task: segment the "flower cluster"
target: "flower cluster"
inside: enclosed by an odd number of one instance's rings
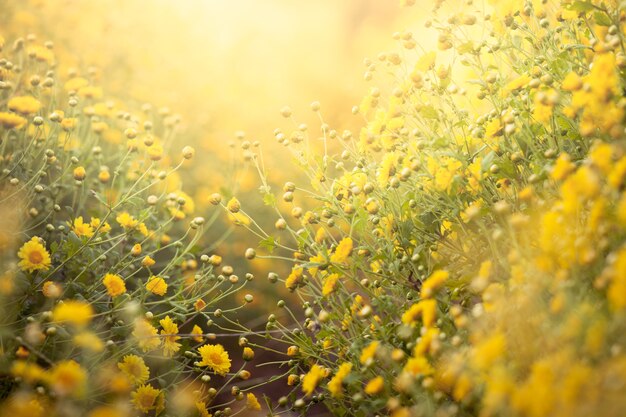
[[[68,53],[48,42],[41,45],[33,34],[0,53],[0,204],[3,214],[0,230],[0,328],[0,381],[0,416],[64,416],[199,415],[229,413],[232,407],[221,392],[237,378],[251,377],[244,360],[229,360],[227,337],[239,335],[229,325],[238,309],[252,302],[252,294],[239,304],[237,297],[253,276],[240,281],[230,266],[223,265],[212,244],[222,233],[211,230],[216,218],[207,220],[197,211],[193,199],[181,189],[181,170],[193,163],[194,149],[188,145],[176,153],[175,140],[179,117],[146,104],[140,108],[105,95],[94,71],[67,70],[56,59]],[[238,408],[258,410],[262,407],[250,389],[236,393],[236,400],[245,400]],[[209,332],[209,328],[222,329],[220,336]]]
[[[359,132],[337,130],[324,123],[319,134],[323,149],[310,144],[315,137],[285,108],[280,114],[296,123],[297,130],[275,130],[276,140],[291,150],[304,176],[283,186],[282,202],[273,194],[260,153],[246,156],[261,174],[263,200],[278,213],[275,233],[251,221],[247,227],[262,239],[256,259],[291,260],[284,275],[271,272],[267,279],[298,295],[278,302],[280,311],[267,319],[268,337],[284,345],[286,373],[279,376],[292,391],[272,405],[277,412],[285,407],[307,414],[321,401],[336,415],[448,416],[463,415],[561,416],[618,415],[625,406],[626,380],[623,327],[626,306],[625,247],[626,228],[624,95],[626,60],[624,45],[626,13],[616,1],[493,1],[484,9],[472,2],[460,9],[447,8],[439,1],[426,27],[438,32],[437,51],[417,50],[413,33],[407,31],[394,34],[401,50],[381,53],[375,60],[366,60],[366,78],[376,84],[352,112],[366,120]],[[310,107],[322,117],[319,102]]]

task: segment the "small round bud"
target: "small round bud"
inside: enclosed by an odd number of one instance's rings
[[[137,133],[136,129],[132,128],[127,128],[124,132],[125,136],[129,139],[133,139],[137,137]]]
[[[73,171],[73,176],[76,181],[81,181],[85,179],[86,175],[86,171],[84,167],[80,166],[78,167],[76,167]]]
[[[242,356],[245,361],[250,361],[255,358],[253,357],[255,356],[254,352],[251,348],[247,347],[244,347]]]
[[[292,111],[290,107],[286,106],[280,110],[280,113],[283,117],[288,118],[292,115]]]
[[[192,158],[194,156],[195,152],[194,148],[193,148],[190,146],[185,146],[182,151],[183,157],[188,160]]]
[[[222,197],[219,193],[213,193],[209,198],[209,202],[213,205],[217,205],[221,203]]]

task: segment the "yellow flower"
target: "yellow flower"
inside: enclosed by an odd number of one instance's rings
[[[327,384],[328,389],[332,397],[337,398],[341,398],[343,395],[343,382],[345,378],[349,375],[352,369],[352,363],[348,362],[343,362],[339,367],[336,373]]]
[[[247,393],[246,400],[246,407],[251,410],[261,410],[261,406],[256,397],[253,393]]]
[[[136,243],[131,249],[131,255],[134,256],[138,256],[140,255],[142,251],[142,247],[140,243]]]
[[[62,294],[62,288],[60,284],[50,281],[46,281],[42,287],[42,291],[45,297],[50,298],[59,298]]]
[[[167,292],[168,285],[162,277],[152,276],[149,280],[145,285],[146,289],[154,294],[162,296]]]
[[[351,253],[353,248],[353,242],[350,237],[346,237],[340,241],[333,254],[330,258],[330,261],[334,263],[343,263],[347,260]]]
[[[83,331],[75,335],[73,339],[74,344],[79,347],[89,350],[93,352],[101,352],[104,348],[104,343],[95,333],[87,331]]]
[[[303,272],[303,268],[300,266],[294,266],[290,274],[285,281],[285,287],[290,291],[294,291],[298,286],[302,280]]]
[[[157,398],[162,395],[162,391],[153,387],[150,385],[142,385],[135,391],[131,394],[132,398],[132,402],[137,410],[147,413],[152,410],[156,409],[158,404]]]
[[[142,266],[148,268],[154,265],[156,262],[154,259],[149,256],[145,256],[143,260],[142,261]]]
[[[421,298],[429,298],[433,295],[434,291],[440,287],[449,277],[449,272],[441,270],[437,270],[432,273],[424,282],[422,286],[421,294]]]
[[[361,364],[365,364],[372,361],[378,347],[379,343],[378,341],[372,341],[367,347],[362,350],[360,357],[360,362]]]
[[[320,381],[324,378],[326,374],[323,367],[316,364],[311,367],[311,368],[307,374],[303,377],[302,384],[302,390],[307,396],[311,395],[318,385]]]
[[[160,346],[161,340],[158,336],[158,332],[156,328],[150,324],[147,320],[143,319],[136,319],[134,328],[133,336],[138,339],[138,346],[145,352],[153,350]]]
[[[197,365],[202,367],[206,366],[213,370],[216,373],[223,376],[230,371],[231,361],[228,354],[225,350],[222,345],[218,344],[217,345],[207,344],[198,348],[202,361],[198,362]]]
[[[416,357],[410,357],[404,367],[404,371],[408,372],[414,376],[423,375],[428,375],[432,374],[434,370],[426,358],[422,356]]]
[[[191,332],[192,335],[197,335],[192,337],[194,341],[198,342],[202,342],[203,340],[203,336],[202,336],[204,333],[202,329],[197,325],[194,325]]]
[[[288,377],[287,382],[288,386],[292,386],[297,384],[299,381],[299,376],[295,374],[290,374]]]
[[[80,166],[77,166],[73,171],[73,178],[78,181],[81,181],[85,179],[86,175],[86,171],[84,167]]]
[[[146,226],[142,221],[138,226],[137,229],[143,236],[147,236],[148,234],[148,230]]]
[[[44,369],[35,363],[29,361],[21,360],[14,360],[11,366],[10,372],[12,376],[21,378],[21,379],[30,384],[45,380],[46,375]]]
[[[41,104],[38,100],[31,96],[17,96],[10,99],[8,103],[8,108],[11,110],[24,115],[28,115],[36,113],[40,110]]]
[[[336,290],[336,286],[339,279],[339,275],[335,273],[333,273],[325,277],[322,289],[322,293],[324,297],[330,294]]]
[[[206,302],[202,299],[198,299],[194,304],[194,309],[198,312],[202,311],[206,306]]]
[[[203,402],[196,402],[195,404],[200,416],[201,417],[212,417],[212,415],[208,412],[207,408],[206,403],[202,401]]]
[[[89,223],[84,223],[82,216],[78,216],[74,221],[72,227],[72,231],[79,237],[84,237],[90,238],[94,235],[94,231],[92,227]]]
[[[126,230],[132,229],[136,228],[139,224],[139,221],[137,220],[131,215],[127,212],[123,212],[116,217],[116,221]]]
[[[162,327],[160,334],[164,336],[163,341],[163,347],[165,357],[170,357],[179,350],[181,345],[175,341],[180,340],[180,336],[178,336],[178,327],[171,319],[168,314],[164,319],[160,320],[160,323]]]
[[[473,360],[476,367],[481,370],[486,371],[499,359],[506,353],[506,340],[504,334],[500,332],[498,332],[483,340],[476,345],[473,352]]]
[[[555,180],[560,181],[566,178],[569,174],[573,172],[576,168],[575,164],[571,162],[570,156],[566,153],[562,153],[557,160],[551,172],[551,177]]]
[[[402,322],[407,325],[414,325],[416,322],[418,317],[422,316],[422,322],[425,327],[430,327],[434,322],[436,314],[436,310],[437,306],[436,300],[432,299],[424,299],[414,304],[410,307],[407,310],[402,316]]]
[[[23,127],[27,123],[26,119],[20,116],[13,113],[4,112],[0,112],[0,125],[7,129],[19,128]]]
[[[79,327],[87,325],[91,320],[94,314],[92,306],[87,302],[75,300],[65,300],[65,301],[56,305],[52,312],[54,322],[66,322]]]
[[[100,406],[91,410],[87,416],[88,417],[125,417],[126,414],[118,407],[112,405],[108,406]]]
[[[101,169],[101,170],[98,174],[98,180],[103,183],[107,183],[110,180],[111,176],[110,172],[109,171],[105,169]]]
[[[516,78],[511,81],[502,89],[502,94],[505,98],[510,92],[518,90],[526,86],[531,80],[530,76],[525,74]]]
[[[49,269],[51,265],[51,260],[50,255],[43,244],[41,239],[36,236],[34,236],[19,249],[18,256],[21,260],[18,265],[24,271],[32,272],[37,270],[41,270],[45,271]]]
[[[365,393],[369,395],[375,395],[381,392],[384,387],[384,380],[382,376],[377,376],[368,382],[364,390]]]
[[[64,85],[64,89],[69,92],[70,91],[77,91],[80,89],[89,85],[89,81],[87,79],[80,77],[74,77],[66,81]]]
[[[133,385],[138,385],[142,384],[149,379],[149,368],[145,364],[143,358],[132,354],[124,356],[123,360],[117,364],[118,367],[130,381]]]
[[[243,359],[247,361],[254,359],[255,354],[253,350],[249,347],[244,347],[242,355]]]
[[[71,394],[78,396],[82,394],[87,378],[87,374],[83,368],[76,362],[72,360],[65,360],[60,362],[59,362],[52,368],[49,379],[51,388],[57,395],[64,396]]]
[[[583,81],[579,75],[574,72],[570,72],[564,79],[561,85],[561,88],[566,91],[577,91],[583,87]]]
[[[101,225],[101,220],[98,218],[92,218],[90,222],[91,227],[95,230],[97,230],[101,233],[105,234],[111,230],[111,226],[106,222],[105,223]]]
[[[103,283],[107,290],[108,296],[115,297],[125,293],[126,289],[124,280],[118,275],[107,273],[102,280]]]

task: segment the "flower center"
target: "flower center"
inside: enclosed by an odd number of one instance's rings
[[[218,365],[222,363],[222,359],[220,354],[218,353],[212,353],[210,356],[210,358],[213,363]]]
[[[33,251],[35,252],[31,252],[28,257],[29,261],[33,264],[38,264],[42,262],[43,260],[43,255],[38,251]]]

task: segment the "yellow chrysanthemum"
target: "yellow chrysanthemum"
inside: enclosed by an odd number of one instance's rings
[[[168,285],[162,277],[152,276],[145,285],[146,289],[154,294],[162,296],[167,292]]]
[[[134,330],[132,334],[137,339],[137,343],[139,347],[145,352],[153,350],[159,347],[161,343],[161,340],[158,336],[158,330],[153,326],[145,319],[137,319],[135,322]]]
[[[26,119],[16,114],[7,112],[0,112],[0,125],[7,129],[11,129],[16,128],[18,129],[22,127],[27,123]]]
[[[377,376],[371,380],[367,383],[365,389],[364,387],[364,392],[369,395],[375,395],[381,392],[384,387],[384,380],[382,376]]]
[[[32,272],[37,270],[41,270],[45,271],[49,269],[51,264],[51,260],[50,255],[43,244],[41,239],[36,236],[34,236],[19,249],[18,256],[21,260],[19,263],[19,267],[24,271]]]
[[[160,320],[160,325],[163,327],[160,333],[163,337],[163,347],[164,355],[168,357],[172,356],[179,350],[181,345],[179,343],[175,342],[181,338],[178,334],[179,330],[178,327],[171,319],[168,314],[164,319]]]
[[[202,342],[203,341],[203,337],[202,336],[204,332],[203,331],[198,325],[194,325],[194,326],[192,329],[191,334],[196,336],[194,336],[192,337],[194,341],[198,342]]]
[[[145,256],[142,261],[142,266],[148,268],[154,265],[156,262],[154,259],[149,256]]]
[[[223,376],[230,371],[231,361],[228,354],[225,350],[222,345],[218,344],[217,345],[207,344],[198,348],[202,361],[198,362],[197,365],[202,367],[206,366],[213,370],[216,373]]]
[[[90,411],[87,417],[124,417],[127,415],[122,408],[111,405],[105,406],[100,406]]]
[[[206,403],[202,401],[203,402],[196,402],[195,404],[200,416],[201,417],[211,417],[211,415],[208,411],[207,408]]]
[[[246,407],[251,410],[261,410],[261,406],[255,395],[252,393],[247,393],[246,398]]]
[[[449,275],[448,271],[438,270],[432,273],[424,282],[422,286],[421,294],[421,298],[429,298],[433,295],[435,290],[442,286],[444,282],[448,279]]]
[[[123,360],[117,364],[118,367],[130,381],[133,385],[138,385],[142,384],[149,379],[149,369],[142,358],[133,354],[124,356]]]
[[[326,296],[330,294],[336,290],[337,283],[339,279],[339,275],[335,273],[333,273],[324,278],[323,284],[322,291],[323,296]]]
[[[118,275],[107,273],[102,280],[102,282],[106,288],[109,296],[114,297],[118,296],[126,292],[126,288],[124,280]]]
[[[42,291],[45,297],[50,298],[59,298],[62,294],[63,291],[61,285],[57,283],[51,281],[47,281],[43,284]]]
[[[36,113],[40,110],[41,104],[38,100],[33,97],[29,96],[17,96],[10,99],[8,103],[8,108],[11,110],[24,115],[28,115]]]
[[[137,410],[146,413],[157,408],[158,403],[157,399],[162,394],[161,390],[155,388],[150,385],[142,385],[135,391],[131,394],[132,398],[132,402]]]
[[[65,360],[57,363],[51,370],[49,378],[51,389],[58,395],[65,396],[71,394],[77,396],[82,394],[87,378],[87,373],[78,363],[72,360]]]
[[[82,216],[78,216],[74,221],[72,225],[72,231],[79,237],[83,237],[91,238],[94,234],[93,227],[89,223],[85,223]]]
[[[293,291],[296,289],[302,280],[303,272],[303,268],[300,266],[293,267],[291,272],[285,281],[285,286],[288,290]]]
[[[347,260],[351,253],[353,248],[353,242],[350,237],[346,237],[340,241],[332,256],[331,254],[330,261],[333,263],[343,263]]]
[[[100,231],[98,232],[104,234],[110,231],[111,230],[111,226],[106,222],[102,224],[101,225],[101,220],[98,218],[92,218],[90,222],[91,227],[95,230],[96,230]]]
[[[76,346],[93,352],[100,352],[104,350],[104,343],[95,333],[88,331],[84,331],[77,334],[73,337],[73,341]]]
[[[352,363],[348,362],[343,362],[339,367],[336,373],[327,384],[328,389],[332,397],[337,398],[341,398],[343,395],[343,382],[345,378],[349,375],[352,369]]]
[[[53,320],[56,322],[67,323],[80,327],[87,325],[91,320],[94,314],[92,306],[87,302],[75,300],[65,300],[64,302],[56,305],[52,313]]]
[[[378,341],[372,341],[367,347],[362,350],[360,357],[360,362],[361,364],[365,364],[369,362],[373,359],[378,347],[379,343]]]
[[[126,230],[132,229],[136,228],[139,224],[139,221],[137,220],[131,215],[127,212],[122,212],[116,217],[116,221]]]
[[[304,377],[302,381],[302,390],[307,396],[312,394],[317,387],[320,381],[324,378],[326,374],[323,367],[316,364],[311,367],[311,368],[307,374]]]

